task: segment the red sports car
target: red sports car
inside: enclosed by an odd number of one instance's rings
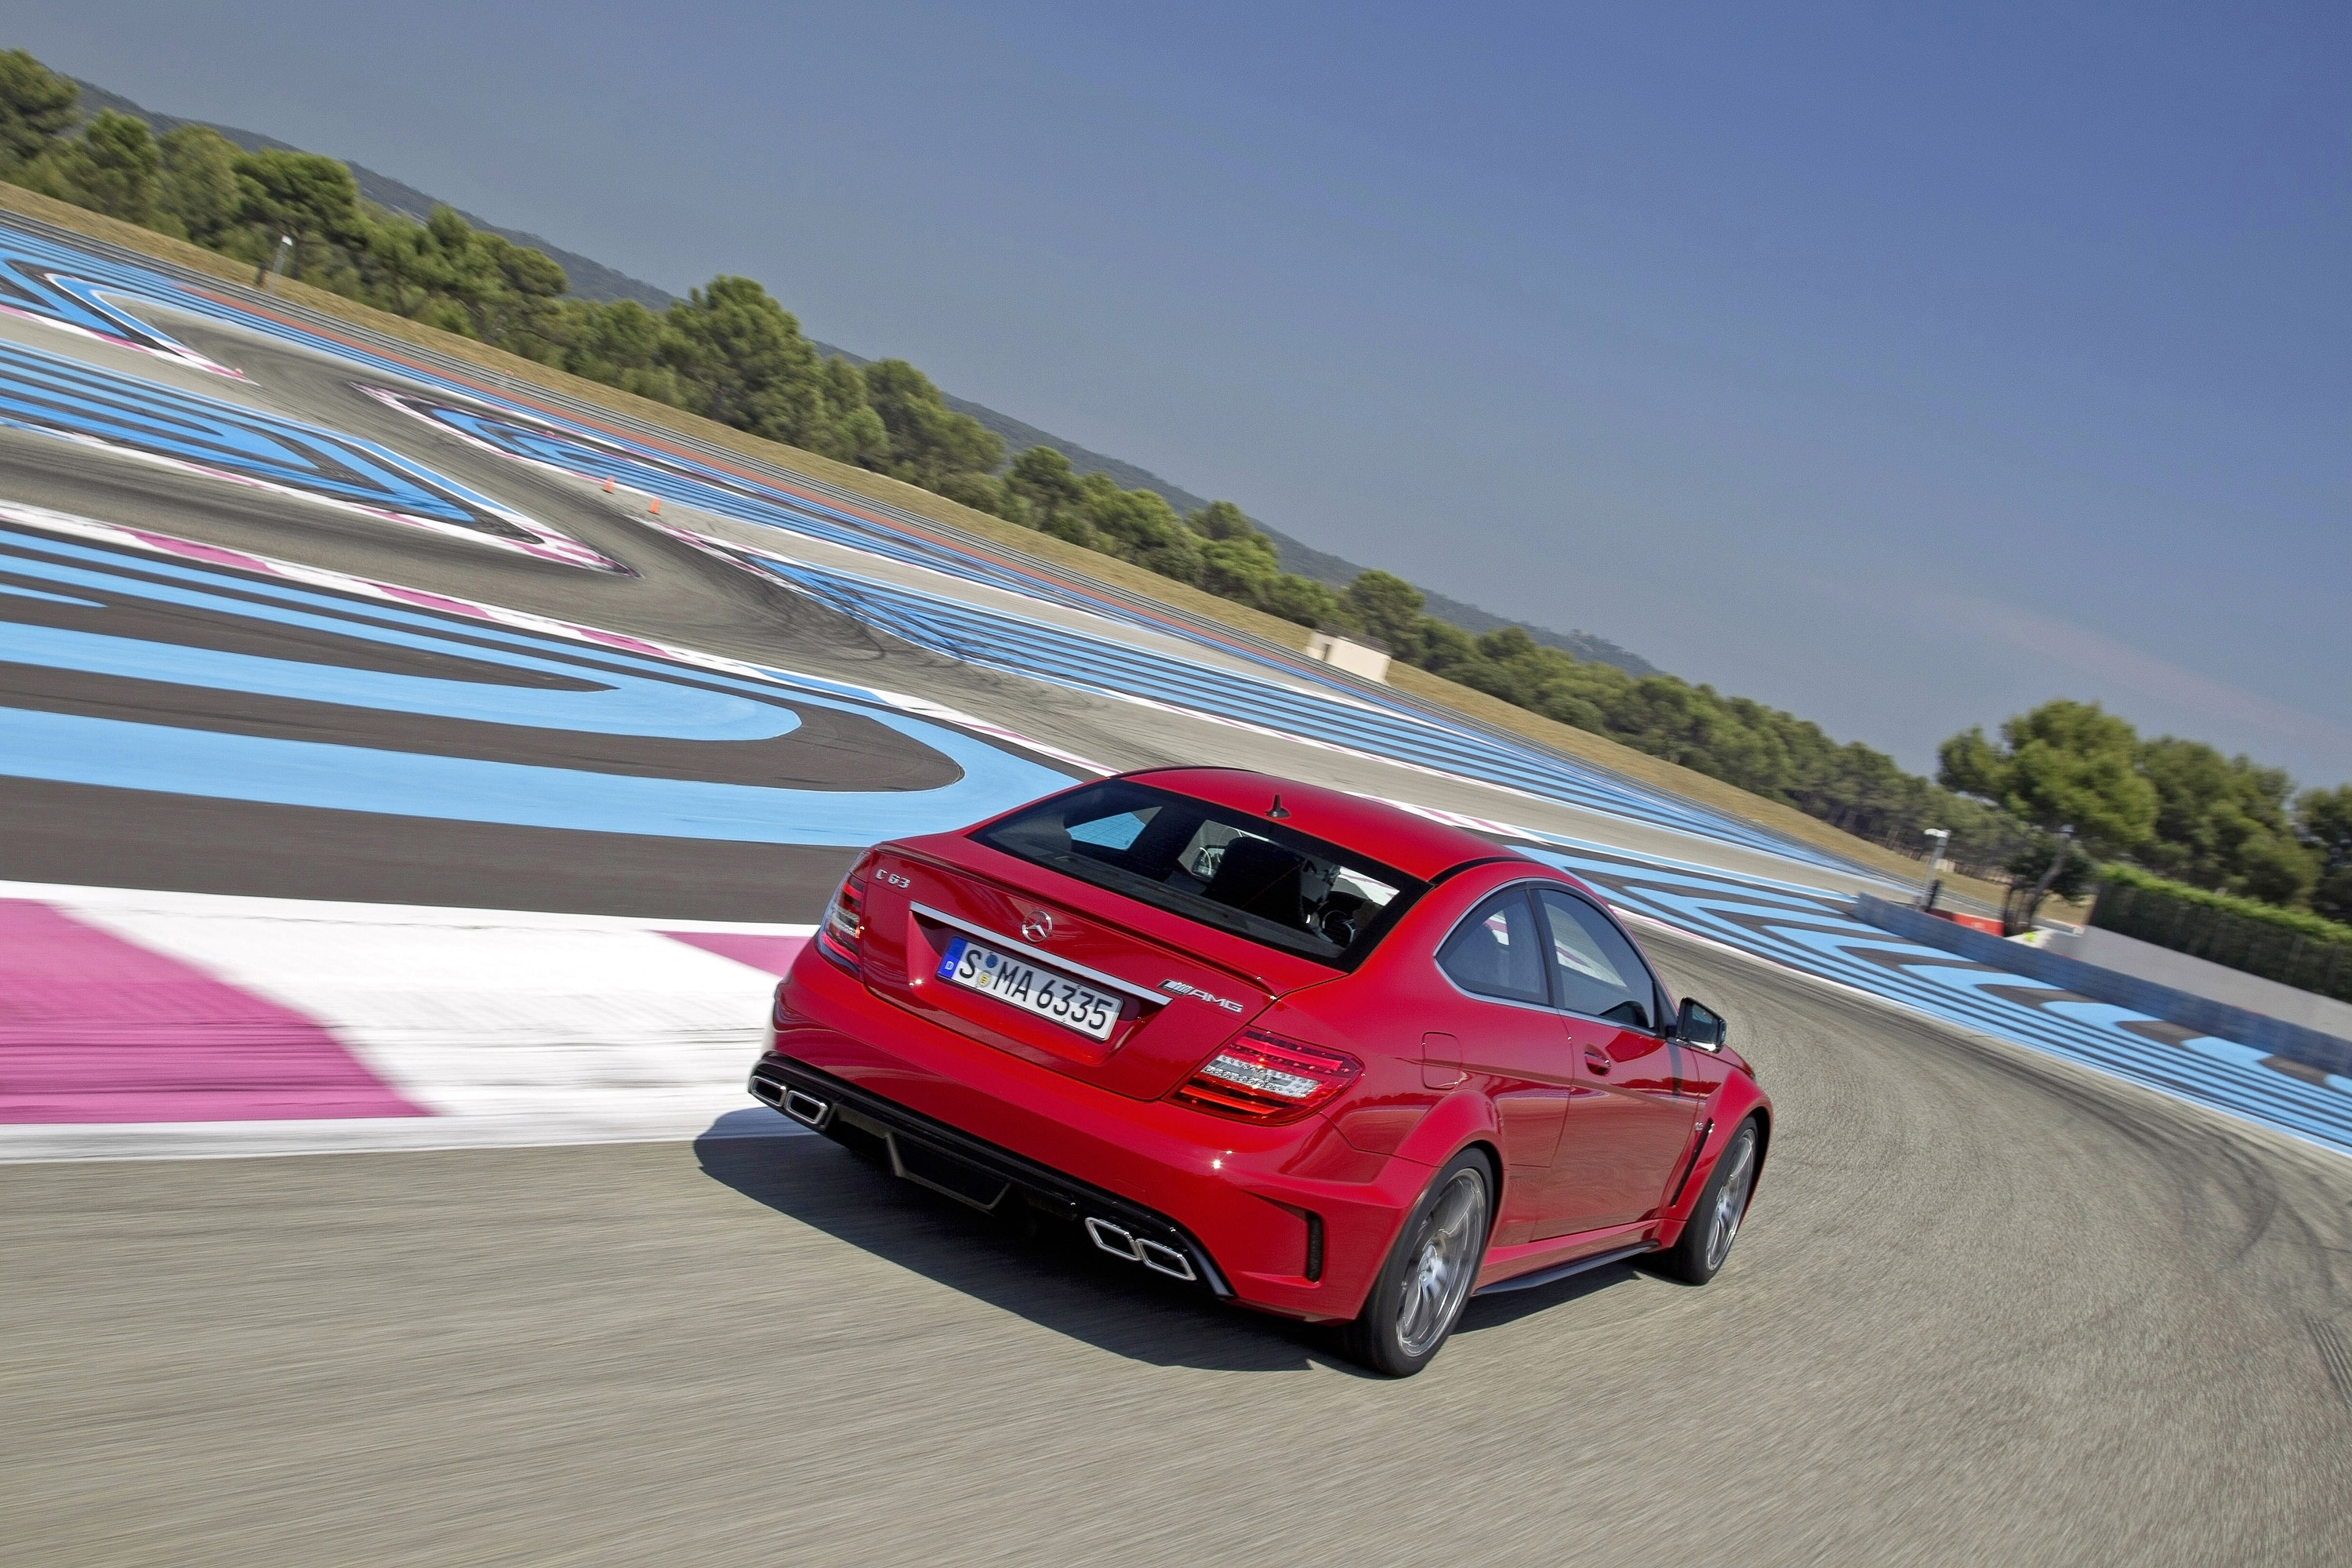
[[[1235,769],[1181,768],[1138,772],[1069,789],[965,831],[888,842],[863,854],[775,997],[772,1038],[751,1079],[754,1095],[812,1128],[885,1159],[898,1174],[985,1212],[1020,1206],[1079,1226],[1100,1249],[1246,1306],[1309,1321],[1344,1323],[1350,1354],[1391,1375],[1416,1373],[1437,1352],[1473,1291],[1520,1288],[1643,1252],[1694,1284],[1716,1274],[1736,1237],[1769,1145],[1771,1107],[1715,1013],[1687,998],[1677,1006],[1605,904],[1574,879],[1467,833],[1355,796]]]

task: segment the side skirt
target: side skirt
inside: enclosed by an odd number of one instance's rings
[[[1540,1287],[1598,1268],[1621,1261],[1656,1249],[1656,1243],[1646,1242],[1577,1258],[1551,1268],[1491,1283],[1476,1289],[1473,1295],[1485,1296]]]

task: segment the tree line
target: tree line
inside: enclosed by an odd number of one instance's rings
[[[0,54],[0,178],[266,268],[289,237],[285,270],[305,282],[740,429],[904,480],[996,517],[1110,555],[1292,622],[1367,639],[1429,672],[1803,811],[1853,835],[1917,855],[1926,828],[1948,829],[1950,858],[1981,875],[2041,864],[2054,828],[2070,824],[2102,853],[2126,854],[2195,884],[2315,909],[2342,909],[2352,893],[2325,804],[2290,805],[2286,775],[2172,737],[2128,744],[2130,773],[2157,805],[2128,831],[2085,809],[2069,819],[2035,781],[2053,729],[2112,751],[2112,715],[2088,724],[2065,703],[2011,721],[2001,745],[1955,736],[1935,781],[1906,773],[1887,755],[1779,710],[1661,673],[1642,677],[1540,645],[1516,626],[1477,636],[1423,612],[1422,591],[1388,572],[1366,571],[1342,590],[1283,570],[1276,545],[1230,500],[1181,515],[1159,493],[1076,471],[1062,452],[1041,445],[1010,455],[998,436],[947,405],[927,375],[902,359],[860,366],[816,352],[793,315],[751,279],[721,275],[665,310],[570,298],[564,270],[542,253],[479,230],[445,206],[422,222],[364,201],[348,166],[322,154],[240,149],[210,129],[185,125],[157,139],[142,120],[109,111],[84,118],[76,85],[20,50]]]
[[[2128,721],[2093,704],[2058,699],[2006,721],[1995,740],[1975,727],[1943,742],[1938,776],[1946,786],[1997,806],[2029,827],[2033,835],[2008,868],[2019,886],[2040,876],[2048,890],[2069,894],[2094,878],[2100,859],[2120,859],[2189,886],[2352,924],[2352,784],[2297,792],[2287,772],[2172,735],[2143,740]]]

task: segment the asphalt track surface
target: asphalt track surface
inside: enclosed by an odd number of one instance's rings
[[[2342,1562],[2350,1550],[2352,1182],[2335,1155],[1670,940],[1661,960],[1733,1011],[1785,1114],[1751,1224],[1725,1274],[1696,1291],[1622,1266],[1540,1291],[1481,1299],[1433,1370],[1403,1384],[1359,1376],[1313,1331],[1214,1308],[1113,1265],[996,1233],[810,1137],[579,1149],[18,1167],[3,1171],[13,1282],[0,1296],[0,1405],[13,1558],[38,1563],[627,1563],[668,1560],[856,1563]]]
[[[1401,1384],[1359,1376],[1313,1331],[1214,1308],[1099,1258],[991,1231],[809,1137],[708,1139],[698,1144],[0,1166],[0,1470],[7,1556],[28,1563],[628,1562],[678,1556],[849,1562],[2345,1562],[2352,1541],[2352,1167],[2334,1152],[1716,949],[1644,931],[1673,978],[1731,1014],[1782,1115],[1752,1223],[1724,1275],[1699,1291],[1622,1266],[1542,1290],[1481,1300],[1432,1371]],[[603,626],[944,703],[1112,767],[1213,756],[1475,813],[1497,811],[1496,793],[1029,679],[886,635],[647,528],[635,503],[432,436],[315,356],[174,321],[183,341],[254,376],[236,396],[395,447],[635,574],[591,572],[13,431],[0,432],[0,497]],[[821,845],[724,843],[535,828],[16,779],[0,783],[0,879],[721,920],[807,920],[847,854]],[[81,712],[127,700],[44,670],[7,700]],[[159,382],[197,374],[94,346],[80,358]],[[1689,851],[1688,841],[1620,823],[1612,841],[1634,853]],[[293,721],[249,694],[224,725]],[[371,713],[376,743],[400,744],[396,720]],[[547,742],[504,733],[501,758]],[[1566,832],[1591,819],[1526,810]]]

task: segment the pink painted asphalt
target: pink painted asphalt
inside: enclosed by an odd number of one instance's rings
[[[0,1123],[204,1121],[415,1116],[426,1114],[373,1076],[320,1026],[296,1012],[35,901],[0,900]]]

